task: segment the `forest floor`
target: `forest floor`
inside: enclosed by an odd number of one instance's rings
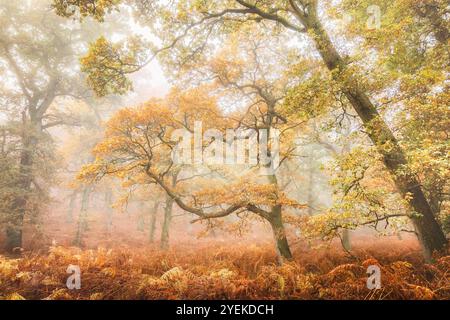
[[[278,267],[273,248],[270,244],[262,244],[211,242],[197,246],[193,243],[179,244],[165,252],[149,246],[144,248],[116,247],[112,249],[99,248],[90,250],[53,246],[46,252],[25,252],[21,258],[15,259],[0,256],[0,298],[5,299],[450,299],[450,255],[437,257],[434,264],[425,264],[416,243],[410,240],[394,241],[380,239],[369,244],[355,244],[350,257],[336,244],[318,249],[294,245],[295,260]],[[381,269],[381,289],[371,290],[367,289],[368,265],[378,265]],[[71,275],[66,272],[70,264],[79,266],[81,271],[81,288],[69,290],[66,286],[67,278]]]

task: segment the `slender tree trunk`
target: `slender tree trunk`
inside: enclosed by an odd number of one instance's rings
[[[408,163],[404,153],[395,137],[366,94],[359,86],[356,78],[342,84],[342,90],[360,118],[369,137],[382,155],[384,162],[392,177],[397,188],[403,197],[407,198],[411,208],[416,214],[411,214],[411,219],[414,225],[426,259],[430,261],[432,252],[436,250],[441,250],[446,246],[447,242],[444,234],[433,213],[417,178],[412,174],[406,174],[402,175],[398,174],[399,170],[408,171]],[[335,48],[320,22],[315,15],[311,15],[306,19],[305,24],[308,29],[313,32],[313,37],[316,47],[329,70],[334,71],[338,70],[337,79],[347,67],[347,63],[343,60]]]
[[[351,245],[350,230],[346,229],[343,229],[342,234],[342,245],[346,251],[351,251],[352,248]]]
[[[173,205],[175,200],[171,196],[167,194],[166,198],[164,214],[164,219],[162,227],[160,247],[162,248],[160,249],[167,250],[169,247],[169,240],[170,224],[172,219],[172,215]],[[172,174],[171,179],[171,184],[173,188],[176,186],[177,182],[178,172]]]
[[[312,158],[312,152],[310,152],[308,164],[309,165],[308,172],[308,192],[307,196],[308,214],[310,216],[312,216],[314,212],[314,168]]]
[[[111,232],[113,215],[112,201],[113,203],[112,196],[112,191],[113,190],[109,189],[105,192],[105,200],[106,220],[105,222],[106,230],[109,234],[110,230]]]
[[[75,203],[77,196],[77,192],[75,189],[70,196],[69,203],[69,207],[67,212],[66,221],[68,223],[72,223],[73,221],[73,212],[75,207]]]
[[[166,250],[169,248],[169,237],[170,225],[172,217],[172,212],[174,200],[169,196],[167,196],[165,204],[164,217],[161,234],[161,240],[160,245],[161,249]]]
[[[156,226],[157,211],[159,206],[159,202],[157,201],[155,201],[154,206],[152,212],[150,212],[150,216],[149,233],[149,242],[152,243],[153,243],[155,234]]]
[[[278,263],[281,265],[286,260],[292,260],[293,258],[286,235],[285,229],[282,218],[282,205],[276,205],[272,206],[270,214],[268,220],[271,226],[273,232],[277,255],[278,259]],[[269,124],[269,129],[268,136],[270,136],[271,125],[273,122],[273,113],[275,106],[273,103],[268,105],[271,112],[269,112],[267,121]],[[277,177],[275,171],[273,173],[267,176],[269,183],[276,187],[277,190],[279,190],[279,186]],[[276,169],[271,163],[265,166],[269,169],[274,170]],[[268,149],[268,155],[271,160],[272,151],[270,147]]]
[[[283,222],[282,219],[281,208],[280,204],[272,208],[271,216],[269,222],[272,228],[279,264],[281,264],[286,260],[292,260],[293,257],[289,246]]]
[[[145,213],[144,206],[144,202],[142,201],[140,201],[139,211],[138,213],[137,230],[139,231],[144,232],[145,228],[145,221],[144,216],[145,218],[144,211]]]
[[[31,184],[32,179],[31,175],[32,157],[31,144],[26,143],[21,153],[20,166],[20,173],[18,188],[18,194],[14,200],[13,203],[11,212],[12,216],[9,220],[9,224],[6,230],[6,250],[9,252],[14,252],[22,247],[22,233],[24,221]]]
[[[423,5],[419,3],[414,7],[417,14],[422,18],[426,18],[433,27],[433,33],[437,41],[446,46],[450,37],[450,33],[447,20],[443,17],[443,13],[439,11],[439,4],[434,1],[436,3],[423,1]]]
[[[34,127],[30,128],[27,127],[27,121],[24,113],[23,115],[22,150],[20,156],[20,165],[18,183],[17,187],[18,193],[12,204],[11,213],[12,215],[9,220],[9,224],[6,229],[6,250],[9,252],[14,252],[21,248],[22,248],[22,234],[25,215],[33,178],[32,166],[33,164],[33,158],[37,144],[37,137],[35,136]]]
[[[190,235],[194,234],[193,233],[193,224],[191,223],[189,223],[187,227],[187,233]],[[192,219],[196,218],[195,217],[195,215],[191,214]]]

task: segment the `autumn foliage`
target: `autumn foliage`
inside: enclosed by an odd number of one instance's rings
[[[0,290],[3,299],[361,299],[368,300],[391,299],[448,299],[450,295],[450,285],[448,279],[450,268],[450,256],[437,257],[435,264],[425,264],[415,243],[407,240],[380,240],[374,245],[360,244],[355,250],[355,257],[349,257],[337,246],[315,250],[297,246],[294,251],[295,260],[280,266],[274,263],[275,255],[271,245],[245,243],[228,246],[218,241],[207,243],[177,245],[166,253],[152,247],[130,250],[124,246],[111,249],[82,250],[77,248],[51,247],[44,255],[28,253],[21,259],[9,259],[0,255]],[[380,265],[382,274],[382,289],[368,290],[366,284],[367,278],[366,267],[373,264]],[[70,290],[66,288],[67,268],[69,264],[80,265],[81,273],[81,290]]]

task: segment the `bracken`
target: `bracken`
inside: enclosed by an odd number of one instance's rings
[[[295,260],[280,266],[275,263],[276,258],[270,245],[257,245],[235,244],[230,247],[213,243],[196,248],[193,244],[179,245],[166,252],[150,247],[140,249],[122,248],[87,250],[75,248],[51,247],[47,254],[25,253],[21,259],[10,259],[0,255],[0,294],[2,299],[211,299],[450,299],[449,273],[450,269],[450,256],[436,257],[434,264],[425,264],[418,249],[404,241],[397,245],[379,239],[375,245],[355,245],[354,256],[347,256],[338,245],[318,250],[297,247],[294,251]],[[382,289],[370,291],[366,286],[366,267],[375,264],[381,267]],[[81,290],[70,290],[66,288],[66,281],[69,275],[65,271],[70,263],[81,267]]]

